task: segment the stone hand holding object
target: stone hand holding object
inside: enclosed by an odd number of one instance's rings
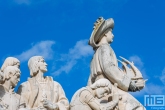
[[[134,92],[137,91],[138,91],[144,88],[145,86],[145,82],[148,80],[144,80],[142,74],[141,73],[134,64],[135,63],[131,62],[124,58],[120,56],[120,57],[122,60],[123,61],[117,60],[121,63],[122,63],[123,66],[122,66],[124,74],[127,74],[132,80],[132,82],[130,84],[130,90]],[[126,65],[130,65],[130,69],[128,66]]]
[[[48,109],[46,110],[58,110],[58,105],[53,103],[52,102],[48,100],[44,100],[43,102],[43,106],[46,108]]]

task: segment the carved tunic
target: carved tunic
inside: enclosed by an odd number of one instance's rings
[[[119,102],[119,109],[122,110],[131,110],[137,107],[142,107],[143,110],[145,110],[145,108],[141,105],[139,101],[137,100],[131,95],[127,92],[128,90],[131,79],[130,77],[129,77],[125,74],[118,68],[117,59],[115,54],[113,50],[109,45],[110,44],[104,44],[99,46],[95,52],[95,53],[91,62],[90,69],[91,67],[91,71],[88,83],[89,86],[97,80],[101,78],[107,78],[112,84],[116,83],[118,84],[118,88],[117,89],[119,93],[122,97],[122,98]],[[114,88],[113,84],[112,86],[112,90]]]
[[[92,99],[94,99],[94,98],[92,94],[92,91],[88,88],[82,87],[84,88],[82,88],[75,93],[71,101],[70,106],[70,110],[92,110],[88,104],[88,103],[90,100],[97,101]],[[100,102],[95,102],[98,103]]]
[[[89,79],[88,85],[90,85],[96,81],[97,80],[101,78],[106,78],[110,80],[112,84],[117,83],[119,88],[125,91],[128,91],[128,89],[131,79],[118,68],[118,65],[116,56],[113,50],[109,45],[110,44],[104,44],[97,48],[97,51],[96,49],[95,53],[91,62],[90,69],[91,67],[91,73]]]
[[[12,91],[13,92],[9,92],[5,91],[5,90],[1,84],[0,86],[0,106],[1,104],[0,110],[18,110],[22,104],[20,102],[21,98],[20,95],[17,94]],[[2,108],[4,109],[1,109]]]
[[[69,108],[69,103],[62,88],[60,84],[54,81],[53,81],[51,77],[46,77],[45,80],[46,82],[42,84],[38,82],[38,81],[34,79],[36,78],[28,78],[30,79],[26,82],[22,83],[18,90],[18,94],[20,94],[23,98],[24,96],[25,102],[26,103],[28,108],[33,108],[42,107],[43,105],[42,106],[42,101],[44,97],[48,100],[49,100],[53,103],[55,103],[59,106],[59,110],[68,110]]]
[[[103,105],[100,104],[99,99],[96,99],[94,96],[94,94],[90,87],[86,86],[88,87],[84,87],[80,89],[76,92],[72,98],[70,105],[70,110],[113,110],[113,108],[118,104],[112,101],[107,103]],[[95,106],[95,108],[92,108],[89,103],[93,103]]]

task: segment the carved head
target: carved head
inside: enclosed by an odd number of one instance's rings
[[[13,57],[7,57],[4,62],[1,68],[2,73],[7,66],[17,66],[15,67],[20,68],[20,62],[17,58]]]
[[[32,77],[36,75],[39,71],[40,71],[44,72],[42,73],[47,72],[47,66],[46,62],[45,62],[43,57],[41,56],[34,56],[30,58],[28,62],[28,66],[30,71],[30,76]]]
[[[4,70],[4,83],[6,81],[10,81],[11,86],[10,84],[10,86],[15,87],[20,80],[20,73],[21,75],[20,69],[16,68],[18,67],[12,66],[7,66]]]
[[[107,95],[111,92],[112,86],[109,80],[108,80],[104,78],[102,79],[100,79],[98,80],[90,86],[92,89],[93,90],[95,90],[95,96],[100,99],[101,98]]]
[[[99,45],[98,44],[99,42],[107,32],[110,32],[108,31],[112,32],[112,30],[114,26],[114,20],[111,18],[110,18],[106,20],[102,17],[99,17],[94,24],[94,28],[92,32],[91,36],[89,40],[89,45],[90,45],[94,48],[98,47]],[[109,34],[111,33],[108,33],[108,35]]]

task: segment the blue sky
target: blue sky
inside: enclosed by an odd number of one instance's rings
[[[114,18],[115,24],[113,32],[115,37],[113,43],[111,45],[115,52],[117,57],[122,56],[130,60],[134,61],[135,65],[139,68],[147,79],[146,88],[140,92],[132,94],[143,104],[144,102],[144,94],[159,94],[164,95],[165,93],[165,42],[165,0],[0,0],[0,36],[1,40],[0,47],[1,52],[0,57],[1,65],[5,58],[9,56],[17,57],[21,62],[21,69],[22,73],[21,80],[18,85],[23,82],[26,81],[29,76],[29,72],[27,62],[30,57],[34,55],[39,55],[44,56],[48,65],[48,71],[45,75],[51,76],[62,85],[69,100],[70,100],[75,91],[86,85],[90,71],[89,65],[93,54],[93,50],[87,43],[91,33],[95,20],[102,15],[105,19]],[[147,110],[151,109],[149,106]]]

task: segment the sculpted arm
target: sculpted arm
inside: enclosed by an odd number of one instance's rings
[[[104,104],[100,104],[100,102],[95,98],[93,96],[89,91],[85,91],[85,90],[81,92],[80,97],[81,102],[84,102],[89,105],[92,110],[111,110],[117,105],[118,101],[119,100],[115,99],[112,101],[108,103]]]
[[[65,109],[65,110],[69,110],[69,102],[68,102],[68,99],[66,97],[63,89],[62,86],[60,84],[58,85],[59,99],[58,99],[58,103],[57,104],[59,106],[59,110],[64,110]],[[61,109],[60,108],[61,108]],[[63,109],[62,108],[63,108]]]
[[[129,91],[128,90],[131,80],[127,75],[122,72],[114,62],[115,61],[118,59],[113,59],[113,57],[109,54],[112,53],[111,54],[114,52],[111,52],[110,48],[108,45],[102,45],[100,48],[99,56],[99,60],[102,68],[103,70],[104,75],[113,83],[117,83],[119,88],[125,91]]]
[[[102,110],[100,108],[100,104],[93,96],[89,91],[84,90],[84,91],[81,92],[80,97],[81,102],[83,102],[89,105],[92,110]]]
[[[61,86],[59,86],[61,85],[56,82],[54,82],[54,90],[55,94],[57,92],[58,95],[52,96],[50,97],[55,97],[54,102],[53,100],[53,102],[49,100],[44,100],[43,105],[46,109],[47,107],[47,110],[69,110],[69,103]],[[57,100],[55,100],[56,99],[57,97]]]
[[[25,103],[27,107],[28,103],[29,95],[29,89],[25,83],[24,83],[20,85],[17,92],[21,97],[20,104],[24,104]]]

